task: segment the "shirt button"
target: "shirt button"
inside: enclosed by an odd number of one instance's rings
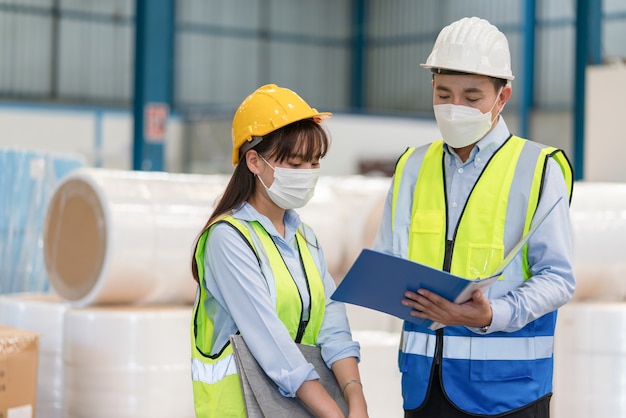
[[[457,202],[453,202],[452,205],[453,208],[457,208],[458,205]]]
[[[458,171],[459,173],[463,173],[464,169],[463,171],[463,168],[459,168]]]
[[[480,158],[476,158],[476,162],[479,163],[481,162],[481,159]]]

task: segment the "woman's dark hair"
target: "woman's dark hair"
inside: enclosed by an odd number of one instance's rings
[[[329,135],[323,126],[311,119],[304,119],[285,126],[264,136],[262,140],[251,149],[267,159],[274,159],[279,162],[295,157],[301,158],[305,162],[323,158],[327,153],[330,143]],[[242,155],[221,197],[208,220],[196,239],[192,259],[192,273],[195,281],[199,281],[197,265],[195,255],[199,239],[217,219],[235,209],[252,196],[256,187],[255,176],[248,168],[245,156]]]

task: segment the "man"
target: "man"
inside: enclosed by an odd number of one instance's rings
[[[503,276],[483,294],[477,290],[467,303],[456,304],[424,289],[406,293],[402,303],[413,308],[412,315],[442,323],[445,327],[435,332],[405,321],[399,355],[405,417],[548,417],[552,387],[553,343],[557,309],[572,297],[576,285],[572,272],[568,203],[572,189],[572,170],[562,151],[511,135],[500,113],[512,95],[510,56],[507,38],[486,20],[473,17],[456,21],[442,30],[424,67],[433,73],[433,109],[443,140],[418,148],[410,148],[399,158],[374,248],[471,279],[492,274],[508,252],[530,228],[559,198],[564,197],[504,272]]]

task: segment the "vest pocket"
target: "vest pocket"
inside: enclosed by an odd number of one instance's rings
[[[442,251],[442,245],[445,241],[445,212],[438,210],[416,210],[413,216],[410,228],[409,251],[409,258],[432,266],[441,265],[440,260],[443,256]]]
[[[487,277],[494,273],[496,268],[500,265],[504,257],[504,246],[500,245],[486,244],[468,243],[468,252],[466,260],[465,273],[465,277],[472,279]]]

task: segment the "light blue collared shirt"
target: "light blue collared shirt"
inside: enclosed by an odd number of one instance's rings
[[[225,224],[216,224],[207,241],[205,252],[205,287],[209,294],[205,308],[214,321],[215,329],[212,355],[220,350],[228,340],[230,335],[240,331],[254,356],[263,369],[279,387],[284,395],[294,397],[301,384],[305,381],[319,378],[312,365],[306,361],[277,315],[270,290],[274,278],[266,279],[262,274],[256,256],[237,230]],[[360,358],[360,348],[358,343],[352,340],[344,303],[329,299],[337,286],[327,269],[321,246],[313,257],[319,261],[326,297],[326,308],[317,343],[321,348],[322,356],[329,367],[336,361],[348,357]],[[294,210],[287,210],[284,217],[285,229],[285,238],[279,234],[270,220],[246,202],[233,212],[234,218],[244,221],[258,221],[271,236],[296,283],[302,296],[305,313],[309,305],[307,286],[297,247],[295,234],[302,221]]]
[[[554,311],[571,299],[575,289],[575,282],[571,260],[571,242],[568,198],[568,189],[559,166],[553,159],[548,159],[541,198],[537,206],[536,216],[540,216],[548,211],[554,202],[563,196],[563,203],[559,204],[541,226],[528,241],[528,261],[533,276],[518,288],[500,297],[490,299],[493,316],[488,333],[498,331],[513,332],[549,312]],[[471,191],[489,159],[511,135],[504,120],[501,116],[494,129],[481,139],[472,150],[468,159],[464,163],[453,151],[444,145],[445,158],[444,162],[448,204],[448,240],[452,239],[456,225]],[[382,219],[373,248],[381,252],[393,253],[391,221],[392,188],[388,193]],[[400,236],[401,248],[408,248],[408,236]],[[513,273],[521,275],[521,270]],[[470,328],[474,331],[479,332],[477,328]]]

